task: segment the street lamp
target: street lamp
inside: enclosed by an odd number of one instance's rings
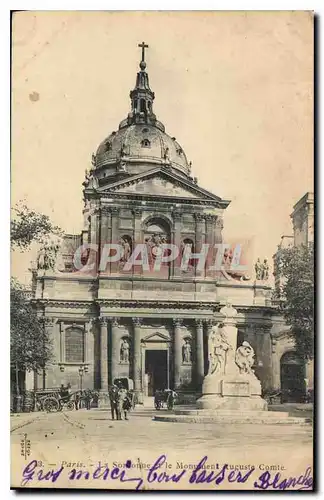
[[[80,366],[79,368],[80,384],[80,389],[82,392],[82,381],[84,373],[84,371],[85,371],[83,366]]]

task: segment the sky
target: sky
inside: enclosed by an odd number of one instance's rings
[[[313,17],[307,12],[100,12],[17,12],[13,18],[12,75],[11,170],[11,204],[23,199],[29,207],[46,214],[67,233],[79,233],[82,227],[82,186],[85,170],[91,168],[91,157],[102,140],[110,134],[130,110],[129,91],[134,88],[141,52],[137,45],[144,40],[149,46],[146,57],[151,89],[155,92],[154,111],[170,136],[176,137],[192,164],[192,175],[197,176],[199,185],[232,202],[224,213],[224,239],[240,241],[253,240],[254,256],[271,259],[283,234],[292,234],[291,214],[295,203],[308,191],[313,191]],[[25,283],[31,278],[27,267],[36,254],[34,246],[31,251],[23,254],[15,251],[12,256],[12,274]]]

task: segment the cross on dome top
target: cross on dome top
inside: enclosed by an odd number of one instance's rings
[[[140,64],[140,68],[143,72],[144,71],[146,67],[145,56],[145,49],[150,47],[144,41],[140,44],[138,44],[138,47],[142,48],[142,58]]]

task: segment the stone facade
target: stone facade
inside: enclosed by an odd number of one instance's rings
[[[153,113],[154,94],[149,87],[148,77],[142,60],[135,87],[131,94],[131,111],[119,128],[100,144],[84,183],[83,229],[81,235],[66,235],[60,250],[60,268],[35,270],[33,282],[36,303],[40,314],[45,315],[52,338],[55,358],[43,374],[35,377],[34,386],[56,387],[69,381],[75,390],[81,386],[79,370],[82,366],[82,386],[107,392],[108,386],[118,377],[132,378],[137,395],[152,395],[155,390],[168,387],[199,393],[208,368],[207,338],[210,327],[221,321],[220,309],[230,298],[238,313],[239,344],[247,339],[256,353],[255,371],[264,389],[279,388],[277,352],[282,352],[280,337],[283,323],[271,301],[271,287],[266,283],[253,281],[240,275],[225,275],[211,268],[215,258],[213,253],[207,266],[200,270],[193,258],[185,271],[180,267],[181,257],[165,265],[157,272],[154,268],[154,252],[163,240],[181,249],[189,245],[193,254],[200,254],[204,244],[222,244],[223,214],[230,202],[203,189],[191,175],[191,165],[178,142],[166,134],[164,126]],[[146,245],[151,253],[148,267],[134,266],[126,272],[120,262],[111,262],[103,269],[97,269],[106,243],[118,243],[122,241],[129,254],[137,244]],[[87,254],[86,263],[94,266],[86,272],[75,268],[74,255],[80,245],[98,245],[98,251]]]

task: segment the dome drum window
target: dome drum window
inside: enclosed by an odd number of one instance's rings
[[[147,139],[143,139],[141,142],[141,146],[144,148],[150,148],[151,146],[151,144],[149,140]]]

